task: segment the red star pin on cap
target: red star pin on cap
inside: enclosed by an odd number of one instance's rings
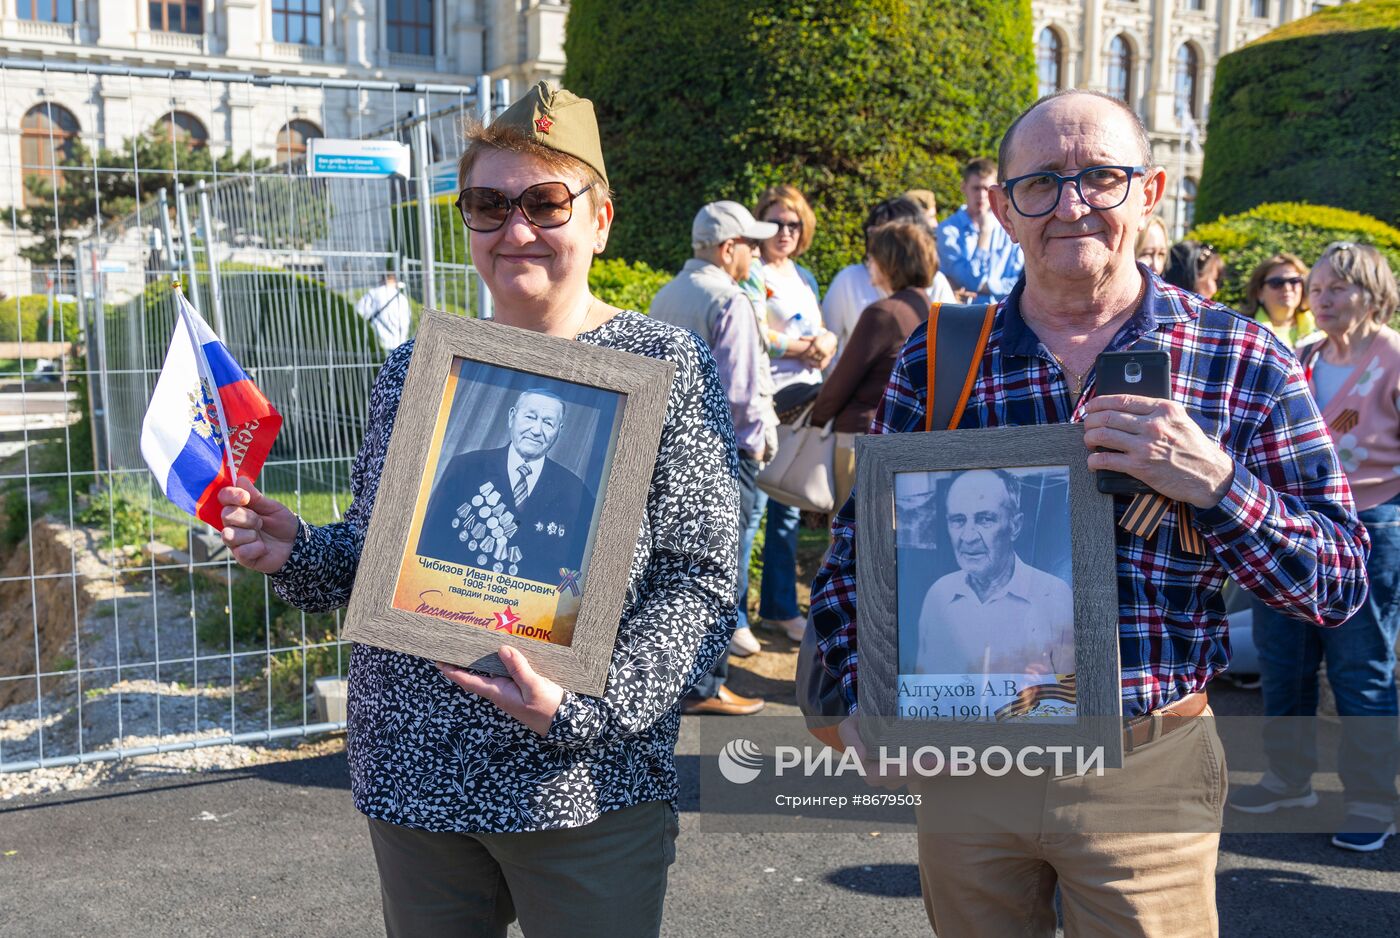
[[[544,134],[548,134],[553,123],[548,117],[542,116],[534,120],[535,127],[538,133]]]

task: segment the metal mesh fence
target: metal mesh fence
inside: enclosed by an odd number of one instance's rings
[[[463,230],[451,206],[464,120],[490,112],[490,95],[466,88],[276,79],[105,68],[59,70],[0,61],[0,107],[13,118],[0,127],[0,269],[0,572],[0,772],[306,733],[344,726],[338,681],[348,661],[338,614],[310,615],[281,604],[262,577],[234,566],[214,535],[165,501],[140,456],[141,424],[175,324],[174,278],[286,420],[259,484],[314,524],[337,521],[349,504],[349,467],[365,431],[370,387],[387,351],[356,304],[376,287],[403,293],[415,319],[423,304],[477,315],[482,291],[470,267]],[[413,164],[407,177],[342,178],[307,175],[304,148],[313,131],[338,139],[398,139],[409,146]],[[213,117],[203,139],[174,117],[199,104]]]

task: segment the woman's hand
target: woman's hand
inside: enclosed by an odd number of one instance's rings
[[[299,520],[295,513],[279,502],[259,492],[248,477],[240,477],[238,486],[226,486],[217,493],[220,503],[225,506],[222,511],[223,528],[221,532],[222,539],[239,564],[265,574],[275,573],[285,565],[298,532]]]
[[[510,646],[502,646],[497,653],[509,673],[509,677],[490,677],[471,672],[457,666],[437,661],[438,668],[446,678],[466,691],[484,698],[529,728],[542,737],[547,734],[563,698],[563,688],[553,681],[535,672],[522,652]]]
[[[803,364],[819,370],[824,370],[830,362],[836,350],[837,342],[835,333],[827,331],[812,338],[801,358]]]

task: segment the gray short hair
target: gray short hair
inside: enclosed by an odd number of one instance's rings
[[[1135,140],[1141,154],[1140,164],[1151,165],[1153,160],[1152,145],[1144,124],[1138,114],[1122,100],[1106,93],[1085,89],[1064,89],[1041,97],[1015,118],[1003,136],[998,149],[997,174],[999,183],[1006,180],[1005,169],[1009,162],[1011,140],[1020,123],[1040,106],[1058,98],[1074,95],[1092,96],[1110,102],[1122,113],[1128,117],[1133,128]]]
[[[1373,305],[1375,318],[1382,323],[1386,323],[1400,305],[1400,293],[1395,276],[1386,259],[1376,248],[1368,244],[1342,241],[1329,244],[1313,268],[1326,262],[1338,278],[1363,290]],[[1308,278],[1310,284],[1311,272]]]
[[[1002,482],[1006,494],[1005,503],[1011,515],[1021,513],[1021,486],[1019,480],[1005,469],[995,468],[993,469],[971,469],[958,472],[949,484],[948,494],[950,495],[953,487],[961,478],[970,473],[983,472],[989,472],[993,474]]]

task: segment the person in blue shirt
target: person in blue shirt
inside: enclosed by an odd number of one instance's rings
[[[961,187],[966,203],[938,227],[938,249],[940,269],[949,279],[960,302],[969,303],[998,302],[1006,298],[1021,275],[1023,260],[1021,248],[1014,242],[992,213],[989,190],[995,184],[997,165],[992,159],[981,158],[970,161],[964,168]]]

